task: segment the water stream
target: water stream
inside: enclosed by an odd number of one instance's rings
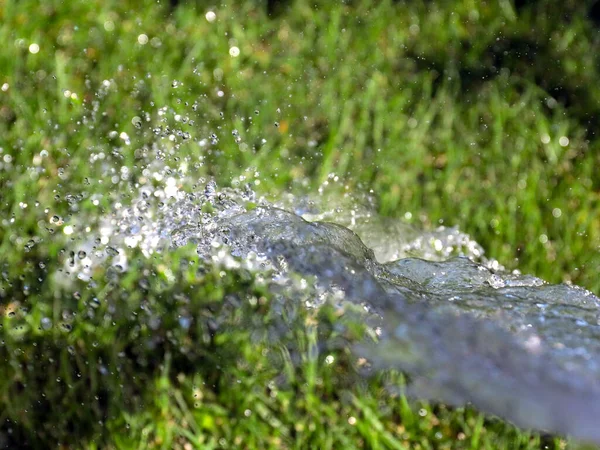
[[[315,294],[305,307],[318,308],[326,301],[347,302],[362,305],[377,342],[360,342],[353,349],[357,356],[365,357],[375,369],[402,369],[410,378],[410,394],[456,405],[471,403],[483,411],[496,414],[520,426],[564,434],[600,443],[600,428],[596,427],[600,412],[600,350],[599,299],[590,292],[575,286],[549,284],[538,278],[505,271],[498,262],[485,257],[482,247],[455,227],[424,231],[397,220],[378,217],[370,203],[347,195],[330,195],[326,192],[300,197],[289,194],[270,201],[258,196],[249,185],[234,183],[235,188],[220,188],[210,180],[187,191],[177,179],[164,177],[163,186],[142,185],[130,206],[120,206],[98,222],[102,242],[113,263],[127,268],[129,249],[137,246],[146,256],[193,243],[204,260],[233,267],[241,264],[281,281],[293,275],[310,280],[306,289]],[[74,272],[84,280],[105,257],[77,260]],[[99,244],[91,241],[77,247],[90,253]]]

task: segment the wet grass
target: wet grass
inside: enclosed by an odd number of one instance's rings
[[[97,216],[111,211],[113,196],[138,179],[154,142],[163,142],[167,162],[175,168],[185,163],[193,175],[214,177],[223,184],[254,166],[264,191],[314,189],[334,171],[353,191],[372,191],[384,215],[410,217],[426,225],[460,225],[502,263],[554,282],[571,281],[599,293],[600,235],[598,108],[600,103],[598,33],[587,16],[586,2],[538,2],[515,9],[511,2],[294,2],[269,18],[261,1],[218,6],[184,1],[175,9],[152,2],[36,2],[3,0],[0,9],[0,173],[0,305],[4,314],[0,395],[3,440],[37,445],[60,442],[70,446],[133,448],[229,448],[233,447],[308,448],[541,448],[565,443],[516,430],[508,424],[465,410],[407,404],[402,396],[391,398],[386,386],[399,380],[397,373],[358,383],[351,363],[329,366],[316,348],[313,322],[305,316],[280,348],[294,350],[295,364],[284,352],[273,358],[267,345],[246,340],[258,324],[235,328],[237,318],[227,315],[228,329],[195,347],[174,333],[178,305],[160,306],[165,298],[175,298],[173,280],[146,294],[163,316],[159,348],[140,348],[153,329],[129,315],[105,323],[98,311],[90,323],[83,320],[92,298],[103,296],[127,310],[138,308],[139,274],[97,276],[97,286],[81,286],[78,301],[48,274],[62,267],[64,239],[47,230],[49,217]],[[198,301],[196,313],[223,308],[225,295],[262,297],[251,280],[222,280],[210,273],[198,283],[189,278],[176,288]],[[42,316],[71,325],[73,333],[35,328]],[[145,270],[154,273],[179,262],[166,255]],[[331,349],[337,360],[344,361],[343,349]],[[130,167],[130,177],[121,177],[120,166]],[[63,317],[62,310],[80,311],[75,317]],[[211,23],[204,15],[211,9],[217,16]],[[211,351],[228,356],[211,361]],[[126,132],[131,144],[118,136]]]

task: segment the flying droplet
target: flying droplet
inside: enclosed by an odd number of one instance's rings
[[[206,20],[210,23],[214,22],[216,19],[216,13],[213,11],[208,11],[205,15]]]
[[[117,256],[119,253],[118,249],[114,248],[115,247],[108,246],[106,249],[106,251],[107,255],[112,256]]]
[[[52,327],[52,323],[51,319],[47,317],[43,317],[40,322],[41,328],[44,330],[48,330]]]
[[[135,128],[140,129],[142,126],[142,119],[138,116],[136,116],[132,118],[131,122],[134,126]]]

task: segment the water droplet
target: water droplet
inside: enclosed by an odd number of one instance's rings
[[[44,330],[48,330],[52,327],[52,323],[51,319],[47,317],[43,317],[40,322],[41,328]]]
[[[105,251],[106,251],[106,254],[110,256],[118,256],[119,252],[119,250],[111,246],[108,246]]]
[[[137,41],[140,45],[144,45],[147,44],[149,39],[147,35],[145,34],[140,34],[137,39]]]
[[[208,11],[205,15],[206,20],[210,23],[214,22],[216,19],[216,15],[214,11]]]
[[[191,318],[187,317],[180,317],[178,321],[180,326],[184,329],[186,329],[186,330],[190,328],[192,322]]]

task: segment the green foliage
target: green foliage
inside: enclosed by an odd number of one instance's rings
[[[5,436],[40,447],[49,442],[88,446],[184,448],[186,442],[201,448],[261,447],[336,448],[534,448],[561,443],[519,432],[508,425],[465,410],[415,406],[389,393],[388,385],[397,385],[401,376],[389,373],[359,384],[356,366],[341,343],[358,339],[364,331],[357,324],[338,325],[335,311],[325,308],[315,318],[299,307],[294,318],[283,320],[276,303],[250,275],[202,266],[188,250],[150,260],[134,259],[126,272],[95,273],[93,282],[67,287],[59,282],[66,239],[51,219],[56,214],[69,225],[77,214],[93,218],[108,212],[117,192],[124,193],[149,163],[145,155],[158,139],[170,150],[163,157],[174,167],[185,162],[195,176],[212,176],[225,184],[252,165],[266,191],[313,189],[334,171],[354,190],[372,190],[382,213],[398,217],[407,211],[426,224],[458,224],[504,264],[555,282],[570,280],[599,293],[600,233],[598,125],[598,34],[585,16],[586,2],[540,2],[516,10],[510,1],[296,2],[275,18],[268,18],[261,2],[232,2],[215,7],[216,21],[204,18],[212,4],[184,2],[172,11],[167,3],[119,1],[38,2],[6,0],[0,3],[0,87],[0,156],[0,308],[4,314],[1,332],[0,418]],[[109,180],[123,164],[133,169],[131,178],[114,183]],[[218,145],[198,146],[213,133],[221,139]],[[132,139],[129,146],[118,135],[124,131]],[[238,58],[228,54],[233,46],[240,48]],[[324,362],[330,353],[336,363]]]

